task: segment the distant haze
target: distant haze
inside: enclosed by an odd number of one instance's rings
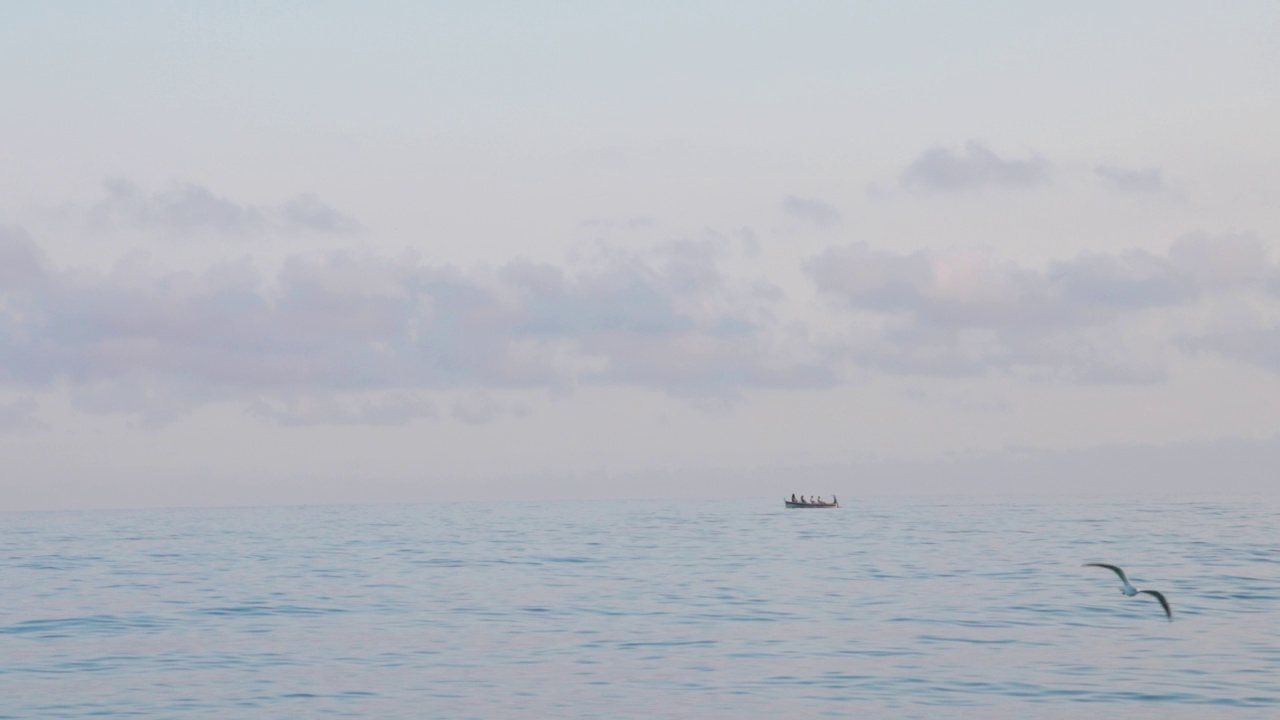
[[[1274,493],[1280,485],[1265,471],[1280,455],[1280,126],[1280,7],[1273,3],[947,3],[426,4],[389,2],[370,5],[38,4],[0,9],[0,325],[0,510],[88,507],[570,498],[895,493]]]

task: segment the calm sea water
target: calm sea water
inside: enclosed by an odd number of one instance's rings
[[[885,718],[1280,717],[1280,505],[1273,502],[1125,502],[1106,500],[862,500],[839,510],[784,510],[780,499],[745,501],[333,507],[0,514],[0,716],[16,718],[156,717],[173,718],[764,718],[881,717]],[[1151,597],[1124,598],[1109,572],[1079,566],[1090,560],[1126,566],[1136,584],[1166,591],[1176,616],[1170,624]]]

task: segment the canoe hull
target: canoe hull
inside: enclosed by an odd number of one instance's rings
[[[836,508],[840,507],[838,503],[808,503],[792,502],[788,500],[784,500],[785,506],[787,508]]]

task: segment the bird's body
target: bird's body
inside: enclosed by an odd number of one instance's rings
[[[1160,591],[1139,589],[1130,583],[1123,569],[1114,565],[1102,563],[1085,563],[1084,566],[1105,568],[1114,572],[1122,582],[1120,592],[1127,597],[1133,597],[1139,594],[1147,594],[1156,598],[1162,607],[1169,621],[1173,620],[1170,606],[1164,595]]]

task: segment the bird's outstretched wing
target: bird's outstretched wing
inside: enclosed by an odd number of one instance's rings
[[[1167,600],[1163,594],[1159,591],[1153,590],[1140,590],[1137,592],[1148,594],[1154,596],[1159,602],[1164,610],[1170,622],[1172,619],[1171,609]]]
[[[1128,584],[1129,582],[1124,571],[1120,567],[1113,565],[1101,563],[1086,563],[1082,566],[1099,567],[1108,569],[1116,573],[1123,583]]]

